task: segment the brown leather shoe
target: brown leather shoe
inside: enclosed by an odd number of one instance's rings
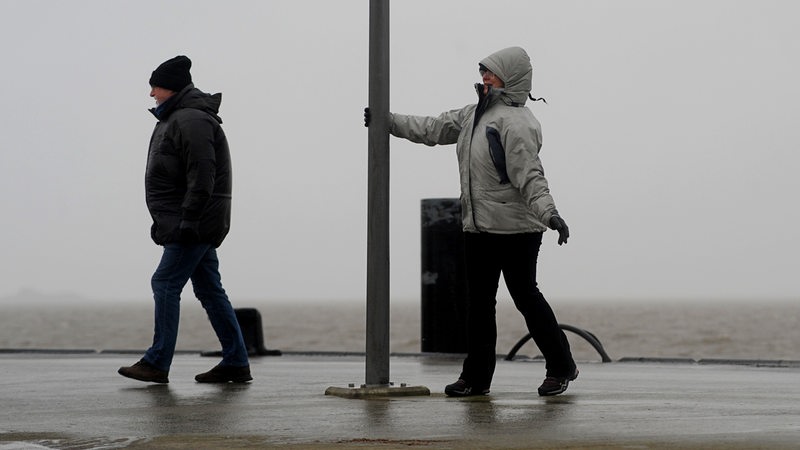
[[[118,371],[119,374],[123,376],[145,382],[164,383],[169,383],[168,376],[168,372],[163,371],[156,368],[152,365],[142,359],[133,365],[128,367],[121,367]]]
[[[225,383],[229,382],[240,383],[244,383],[252,380],[249,366],[239,367],[217,365],[209,371],[207,372],[196,375],[195,380],[200,383]]]

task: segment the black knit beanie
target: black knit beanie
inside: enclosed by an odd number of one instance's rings
[[[180,55],[166,61],[157,67],[152,73],[149,83],[151,86],[164,88],[176,92],[180,91],[185,87],[192,82],[190,71],[191,65],[191,61],[187,56]]]

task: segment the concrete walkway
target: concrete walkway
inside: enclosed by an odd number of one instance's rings
[[[395,385],[428,386],[431,396],[351,399],[323,394],[328,387],[364,383],[365,369],[364,356],[295,354],[252,359],[253,383],[241,385],[206,385],[195,383],[193,376],[213,366],[218,360],[192,353],[176,355],[168,386],[143,383],[118,376],[117,367],[137,361],[139,353],[0,353],[0,450],[37,448],[68,449],[157,448],[180,449],[229,448],[485,449],[558,448],[800,448],[800,367],[790,364],[784,367],[687,362],[583,362],[579,377],[565,394],[544,399],[535,393],[545,371],[541,360],[499,361],[490,396],[458,399],[444,397],[443,386],[455,380],[460,370],[460,358],[437,355],[394,356],[391,360],[391,377]]]

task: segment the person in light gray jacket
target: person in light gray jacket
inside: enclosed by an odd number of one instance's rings
[[[578,374],[566,336],[560,328],[551,308],[537,287],[536,266],[543,233],[549,227],[559,232],[558,245],[566,243],[570,230],[557,211],[538,155],[542,144],[541,125],[524,103],[531,97],[532,68],[528,54],[521,47],[510,47],[496,52],[479,62],[479,69],[483,83],[475,85],[479,103],[442,113],[436,117],[389,114],[389,132],[394,136],[430,146],[455,143],[460,175],[462,216],[468,283],[468,353],[458,380],[444,389],[448,396],[486,395],[489,391],[496,363],[496,294],[501,272],[517,309],[522,313],[533,339],[546,359],[546,378],[537,391],[542,396],[561,394]],[[365,112],[365,125],[369,126],[370,114],[368,108]]]

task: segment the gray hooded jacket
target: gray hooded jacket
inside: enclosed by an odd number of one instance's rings
[[[491,89],[484,97],[482,84],[476,85],[480,103],[443,113],[437,117],[430,117],[390,114],[389,129],[391,135],[432,146],[456,143],[460,176],[463,231],[468,232],[483,232],[506,234],[544,231],[551,217],[557,213],[538,154],[542,143],[542,134],[539,122],[525,105],[532,87],[532,67],[526,51],[519,47],[511,47],[496,52],[479,62],[504,81],[505,88]]]

